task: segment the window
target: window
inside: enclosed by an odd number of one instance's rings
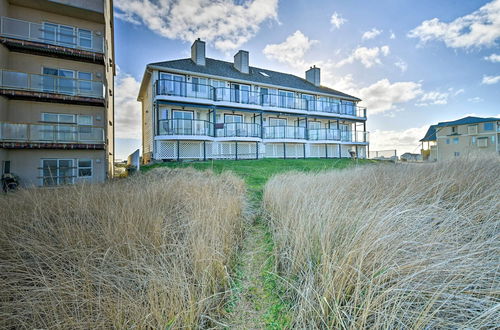
[[[311,121],[312,122],[308,122],[308,128],[311,129],[320,129],[321,127],[321,122],[317,122]]]
[[[75,90],[75,81],[74,79],[75,75],[75,71],[71,70],[44,67],[42,71],[44,75],[58,76],[56,77],[52,77],[46,76],[42,78],[43,90],[50,92],[57,92],[67,94],[74,94]]]
[[[486,123],[484,123],[484,130],[486,131],[490,131],[494,129],[494,123],[490,122]]]
[[[78,45],[85,48],[92,48],[92,33],[90,30],[82,29],[78,29]]]
[[[287,124],[287,120],[283,118],[269,118],[269,126],[286,126]]]
[[[243,122],[243,118],[242,115],[238,115],[226,114],[224,116],[224,122],[227,123],[241,123]]]
[[[79,78],[78,84],[80,92],[88,93],[92,91],[92,81],[91,83],[92,77],[92,73],[88,72],[78,72],[78,80]]]
[[[42,185],[47,186],[51,186],[65,184],[69,184],[74,182],[74,174],[73,159],[42,159]]]
[[[172,112],[173,119],[172,120],[172,127],[174,131],[174,134],[179,135],[193,135],[193,125],[194,113],[190,111],[184,111],[176,110]]]
[[[207,84],[207,80],[208,79],[204,78],[192,77],[191,91],[195,93],[195,97],[199,95],[203,97],[209,97],[208,89]]]
[[[2,174],[9,174],[10,172],[10,168],[11,162],[9,161],[3,161],[2,172]]]
[[[453,142],[454,144],[458,144],[459,142],[459,138],[457,137],[455,138],[453,138]]]
[[[43,25],[43,38],[45,41],[54,43],[58,40],[56,38],[58,27],[58,26],[59,25],[46,22],[44,22]]]
[[[71,26],[69,26],[59,25],[58,42],[61,44],[72,47],[76,45],[76,41],[75,28]]]
[[[460,152],[454,152],[454,156],[456,157],[460,156]]]
[[[90,159],[79,159],[78,162],[78,177],[92,177],[92,160]]]
[[[90,115],[78,115],[77,120],[77,124],[80,125],[92,125],[92,116]]]
[[[42,113],[42,121],[44,122],[57,123],[71,124],[75,124],[75,115],[71,114],[67,114],[47,113]]]
[[[355,107],[355,103],[351,101],[342,101],[342,105],[343,113],[351,115],[356,115]]]
[[[457,134],[458,130],[457,131],[457,126],[452,126],[451,129],[452,134]]]
[[[476,143],[477,138],[474,136],[472,136],[471,141],[472,145],[475,145]]]
[[[313,95],[303,94],[302,95],[302,100],[303,98],[302,107],[300,108],[307,110],[315,110],[315,98]]]
[[[446,139],[446,144],[450,144],[450,139]]]
[[[164,95],[185,96],[186,92],[185,83],[185,78],[184,76],[165,73],[160,72],[160,80],[158,81],[157,92],[159,94]]]
[[[477,134],[478,132],[478,126],[476,125],[470,125],[472,126],[468,126],[468,134]]]
[[[491,139],[492,144],[496,143],[495,142],[495,136],[493,135],[492,134]]]
[[[279,90],[278,94],[279,98],[279,107],[288,108],[294,108],[294,96],[295,96],[294,92]]]
[[[477,143],[478,147],[487,147],[488,145],[488,138],[486,137],[480,137],[482,138],[478,138]]]

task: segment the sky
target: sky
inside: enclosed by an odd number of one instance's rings
[[[148,63],[190,57],[190,45],[198,37],[207,42],[207,57],[230,61],[239,49],[250,51],[250,66],[291,73],[305,78],[305,72],[312,64],[321,68],[321,84],[361,98],[368,114],[367,129],[370,133],[370,150],[397,149],[398,153],[419,152],[419,142],[430,125],[438,122],[458,119],[468,115],[500,118],[500,1],[417,0],[335,0],[115,0],[115,49],[118,72],[115,83],[115,105],[116,159],[124,159],[141,145],[141,126],[140,103],[136,100],[142,75]]]

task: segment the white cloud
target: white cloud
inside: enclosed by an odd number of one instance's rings
[[[287,38],[284,42],[277,44],[270,44],[265,47],[263,51],[266,57],[270,59],[274,59],[280,62],[289,64],[293,67],[298,67],[305,66],[304,58],[305,54],[311,47],[313,45],[319,41],[315,40],[311,40],[300,31],[298,29],[295,33],[287,37]]]
[[[363,33],[362,38],[363,40],[367,40],[372,39],[381,34],[382,32],[382,30],[379,30],[375,28],[372,28],[372,29]]]
[[[257,33],[261,24],[267,20],[273,19],[277,20],[278,0],[249,0],[236,3],[231,0],[163,0],[159,1],[145,0],[115,0],[116,17],[134,24],[143,24],[153,31],[164,37],[192,42],[198,37],[212,44],[219,50],[226,51],[236,49],[249,40]]]
[[[396,39],[396,37],[395,33],[391,30],[390,31],[390,39]]]
[[[495,0],[488,3],[470,14],[460,17],[449,23],[441,22],[437,17],[423,22],[417,27],[409,32],[408,36],[412,38],[418,38],[424,43],[433,40],[439,40],[444,42],[448,48],[464,48],[484,46],[493,46],[498,38],[500,38],[500,0]]]
[[[424,93],[419,100],[419,103],[414,104],[420,107],[432,105],[444,105],[448,103],[448,99],[450,95],[450,94],[445,92],[443,93],[436,91],[432,91],[430,92]]]
[[[394,63],[394,65],[400,69],[401,71],[402,72],[406,72],[408,67],[407,63],[404,61],[400,59],[400,60]]]
[[[370,48],[364,47],[357,47],[350,56],[340,61],[336,65],[338,68],[346,64],[350,64],[357,60],[361,62],[367,69],[377,64],[381,64],[380,56],[387,56],[390,52],[389,46],[385,45],[386,46]]]
[[[473,103],[479,103],[485,101],[481,98],[476,96],[477,97],[469,98],[466,100],[470,102]]]
[[[115,129],[116,138],[137,139],[141,139],[141,105],[137,100],[137,96],[139,92],[140,82],[130,75],[119,72],[115,80]]]
[[[400,155],[406,152],[416,153],[420,153],[420,144],[419,140],[424,137],[430,125],[425,125],[425,126],[400,130],[382,130],[378,129],[370,132],[370,150],[376,151],[379,150],[391,150],[396,149],[399,156]]]
[[[367,87],[360,89],[357,94],[363,101],[361,105],[366,106],[369,110],[369,114],[373,114],[382,113],[390,110],[394,110],[396,104],[404,103],[416,98],[418,95],[422,94],[421,84],[414,82],[398,82],[392,83],[387,79],[382,79]]]
[[[482,84],[486,84],[488,85],[495,84],[499,82],[500,82],[500,75],[496,76],[488,76],[484,75],[482,80]]]
[[[489,56],[484,57],[484,59],[491,62],[496,63],[500,62],[500,54],[492,54]]]
[[[339,29],[341,25],[345,24],[347,21],[347,19],[343,18],[341,15],[336,12],[334,12],[331,18],[330,22],[332,25],[332,29],[337,28],[335,29]]]

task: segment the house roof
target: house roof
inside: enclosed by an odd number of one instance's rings
[[[500,118],[491,117],[487,118],[469,116],[453,121],[445,122],[441,122],[435,125],[431,125],[425,135],[419,142],[436,141],[436,135],[437,129],[442,127],[453,126],[464,125],[495,121],[500,121]]]
[[[316,86],[305,79],[299,77],[294,75],[255,67],[250,66],[248,74],[242,73],[233,67],[233,63],[210,58],[206,58],[206,66],[197,65],[189,58],[152,63],[147,66],[154,66],[167,68],[223,77],[231,79],[243,80],[255,83],[259,83],[279,86],[319,93],[329,94],[333,96],[349,99],[355,101],[362,101],[358,98],[324,86]]]

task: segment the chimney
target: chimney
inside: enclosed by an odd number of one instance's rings
[[[235,54],[234,59],[234,67],[239,71],[243,73],[248,74],[249,72],[249,51],[239,50],[237,54]]]
[[[199,39],[195,40],[191,47],[191,58],[193,62],[197,65],[205,66],[205,42],[200,40],[200,38],[197,38]]]
[[[320,68],[317,68],[315,65],[308,70],[306,72],[306,80],[315,85],[316,86],[320,86]]]

